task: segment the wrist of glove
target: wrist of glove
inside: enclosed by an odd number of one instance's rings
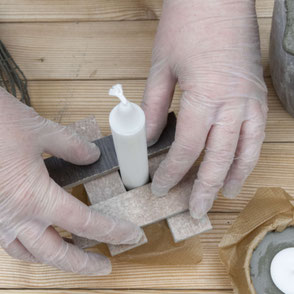
[[[0,244],[7,253],[16,258],[27,261],[45,263],[66,271],[91,275],[102,275],[110,273],[111,265],[107,258],[98,254],[86,252],[64,241],[51,225],[57,225],[74,234],[99,241],[114,244],[134,244],[140,239],[142,233],[140,228],[128,222],[114,219],[98,213],[73,197],[55,183],[49,176],[42,158],[42,152],[49,153],[75,164],[84,165],[95,162],[100,157],[100,152],[96,145],[88,142],[65,127],[41,117],[32,109],[19,102],[0,87],[0,240]]]
[[[147,138],[150,146],[158,139],[165,125],[176,82],[183,92],[180,105],[175,140],[166,158],[155,173],[151,189],[155,195],[162,196],[178,183],[191,167],[202,151],[206,151],[196,176],[190,200],[190,213],[195,218],[200,218],[210,210],[219,190],[223,187],[223,194],[230,198],[235,197],[239,192],[245,180],[257,163],[264,135],[267,112],[267,90],[264,82],[261,61],[258,27],[255,9],[255,1],[181,0],[164,0],[162,15],[155,40],[152,58],[152,64],[145,91],[142,106],[146,115]]]

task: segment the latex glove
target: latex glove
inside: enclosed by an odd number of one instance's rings
[[[111,269],[110,261],[104,256],[84,251],[75,246],[64,241],[51,225],[53,224],[77,235],[103,242],[114,244],[129,244],[136,243],[141,237],[142,233],[140,228],[128,222],[114,219],[104,216],[93,210],[72,196],[56,184],[49,176],[41,155],[44,151],[75,164],[83,165],[95,162],[100,157],[100,152],[96,145],[86,141],[65,127],[41,117],[32,109],[19,102],[0,87],[0,244],[8,254],[19,259],[51,265],[63,270],[82,274],[97,275],[102,275],[110,273]]]
[[[162,196],[178,183],[191,167],[204,148],[205,156],[199,168],[190,199],[190,213],[195,218],[200,218],[210,210],[219,191],[223,186],[223,194],[230,198],[238,194],[245,180],[257,163],[264,136],[267,111],[267,90],[264,82],[261,62],[259,37],[254,0],[233,1],[229,0],[164,0],[162,15],[155,40],[152,58],[152,65],[146,87],[142,106],[146,115],[147,138],[150,146],[158,139],[165,125],[176,82],[178,82],[183,93],[181,98],[175,140],[166,158],[155,173],[151,189],[155,195]]]

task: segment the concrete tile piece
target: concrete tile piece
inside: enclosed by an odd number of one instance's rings
[[[88,195],[89,200],[91,204],[96,204],[102,201],[109,199],[122,193],[127,192],[123,184],[120,176],[118,172],[114,172],[103,177],[97,179],[84,185]],[[122,253],[147,243],[147,238],[145,234],[144,234],[141,240],[137,244],[131,245],[115,245],[107,244],[111,257]],[[79,238],[75,240],[79,244],[87,246],[92,247],[98,243],[94,244],[91,240],[85,241],[80,241],[84,238],[77,237]]]
[[[101,201],[106,200],[112,197],[120,194],[126,192],[126,190],[123,184],[120,176],[118,172],[114,172],[105,176],[84,184],[87,193],[91,204],[95,204]],[[88,141],[93,141],[102,137],[98,124],[97,124],[94,116],[85,119],[77,122],[69,126],[68,127],[75,131],[80,135],[84,136]],[[144,244],[147,242],[147,238],[144,233],[141,240],[137,244],[133,245],[113,245],[109,244],[107,245],[109,249],[111,255],[114,256],[139,246]],[[90,248],[100,243],[95,240],[91,240],[77,236],[73,234],[72,237],[74,244],[81,248]]]
[[[87,192],[90,203],[95,204],[105,200],[109,199],[122,193],[127,192],[123,184],[120,176],[118,172],[114,172],[103,177],[97,179],[84,185]],[[107,244],[111,256],[115,256],[122,253],[147,243],[147,238],[144,233],[141,240],[137,244],[131,245],[115,245]],[[88,247],[82,247],[86,248],[95,246],[99,242],[94,243],[90,240],[85,239],[83,242],[83,238],[77,237],[75,241],[76,245],[80,244]]]
[[[89,201],[92,205],[118,195],[126,191],[119,174],[117,171],[116,171],[97,179],[84,184],[85,189],[88,195]],[[86,129],[87,138],[93,141],[94,140],[102,138],[102,135],[100,131],[99,127],[94,117],[94,123],[93,120],[93,116],[88,119],[75,123],[75,127],[77,127],[82,130]]]
[[[197,220],[193,219],[190,215],[189,211],[182,213],[167,219],[167,223],[172,234],[173,238],[176,243],[187,239],[195,236],[199,234],[212,229],[212,226],[209,219],[207,215],[202,218],[203,219]]]
[[[70,188],[90,181],[110,173],[118,170],[118,163],[114,147],[112,136],[108,136],[94,141],[95,144],[100,148],[101,154],[99,160],[92,164],[84,166],[75,165],[55,157],[50,157],[44,161],[50,177],[59,185],[64,188]],[[167,124],[156,144],[148,148],[148,155],[151,157],[168,150],[174,140],[176,121],[175,113],[169,113]]]
[[[89,201],[92,205],[111,198],[120,194],[126,192],[126,190],[123,184],[120,176],[118,172],[117,171],[110,174],[106,175],[105,176],[84,184],[85,189],[87,193]]]
[[[207,215],[200,220],[196,220],[191,217],[189,212],[186,212],[167,218],[167,222],[175,243],[185,240],[201,233],[208,230],[212,229],[211,224]],[[153,178],[154,174],[162,160],[164,160],[166,153],[149,159],[149,169],[151,178]]]
[[[137,243],[133,245],[114,245],[108,244],[108,248],[110,252],[111,256],[115,256],[130,250],[138,247],[142,245],[147,243],[148,242],[147,238],[145,234],[144,233],[140,241]]]
[[[95,209],[101,213],[130,221],[140,226],[145,226],[159,221],[186,211],[189,205],[189,199],[191,192],[197,169],[197,167],[193,167],[187,174],[180,183],[169,192],[167,196],[163,197],[157,197],[153,195],[150,188],[150,184],[137,188],[92,206]]]

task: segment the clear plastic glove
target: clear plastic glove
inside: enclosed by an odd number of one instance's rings
[[[155,195],[162,196],[178,183],[191,167],[204,148],[205,156],[199,168],[190,199],[190,213],[195,218],[200,218],[210,210],[219,190],[223,187],[223,194],[230,198],[235,197],[239,192],[245,180],[257,163],[263,141],[267,112],[267,90],[264,82],[261,61],[259,35],[254,0],[233,1],[229,0],[165,0],[163,7],[163,11],[155,41],[152,59],[152,65],[146,87],[142,106],[146,115],[147,138],[150,145],[156,142],[165,126],[168,111],[177,81],[183,92],[178,117],[175,140],[166,158],[162,163],[155,174],[152,185],[152,190]]]
[[[65,127],[41,117],[32,109],[19,102],[0,87],[0,244],[8,254],[16,258],[27,261],[45,263],[66,271],[70,271],[81,274],[98,275],[104,275],[111,272],[111,265],[109,260],[104,256],[84,251],[75,246],[64,241],[51,225],[57,225],[77,235],[103,242],[114,244],[129,244],[136,243],[140,238],[142,233],[140,228],[126,221],[116,220],[100,214],[73,197],[55,183],[49,176],[41,155],[44,151],[73,163],[82,165],[93,163],[99,158],[100,152],[96,145],[86,141]]]

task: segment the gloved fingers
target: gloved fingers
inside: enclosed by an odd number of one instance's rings
[[[84,251],[75,246],[64,241],[52,226],[48,227],[45,231],[38,232],[39,228],[38,224],[33,224],[28,228],[20,233],[18,237],[27,250],[31,252],[34,257],[41,262],[55,267],[68,272],[72,272],[85,275],[108,275],[111,271],[111,262],[104,256]],[[32,235],[36,236],[35,238],[31,238]]]
[[[178,116],[175,139],[165,159],[160,165],[154,175],[151,187],[153,195],[162,196],[166,195],[171,188],[178,184],[191,167],[200,154],[204,147],[208,132],[211,126],[213,117],[211,110],[207,109],[207,112],[200,109],[201,107],[197,108],[191,107],[187,101],[182,98],[181,103],[181,107]]]
[[[18,136],[12,131],[7,132],[6,136],[12,140],[12,142],[18,142],[20,140],[23,148],[20,148],[20,152],[24,152],[26,156],[28,152],[35,153],[46,152],[73,163],[82,165],[86,164],[90,164],[98,160],[100,153],[99,149],[95,144],[87,142],[85,139],[79,136],[70,129],[60,125],[52,121],[46,119],[37,114],[33,109],[21,103],[4,91],[0,91],[0,96],[4,94],[6,99],[2,100],[4,110],[1,118],[5,128],[6,121],[13,125],[13,129],[17,130]],[[12,114],[18,113],[15,118]]]
[[[224,124],[221,123],[213,126],[210,132],[207,142],[205,156],[199,167],[197,178],[195,181],[190,200],[190,205],[189,205],[191,216],[196,219],[202,218],[211,208],[220,188],[222,187],[227,174],[233,161],[240,133],[241,123],[238,119],[235,122],[232,118],[232,122],[228,122]]]
[[[127,221],[116,219],[102,214],[87,206],[61,188],[51,179],[50,188],[51,198],[52,204],[48,206],[52,209],[46,208],[47,202],[45,203],[45,207],[40,208],[47,214],[48,222],[59,226],[76,235],[90,239],[112,244],[133,244],[138,243],[142,236],[142,232],[141,228]]]
[[[98,160],[100,156],[100,151],[98,147],[93,143],[89,142],[82,137],[77,134],[71,129],[51,121],[46,120],[39,136],[39,143],[43,147],[43,151],[50,154],[63,159],[69,162],[80,165],[85,165],[90,164]]]
[[[12,257],[16,259],[22,260],[22,261],[34,263],[38,263],[37,259],[24,247],[18,239],[16,239],[10,243],[7,247],[3,247],[4,250]]]
[[[176,81],[169,68],[167,64],[165,59],[159,61],[154,61],[152,66],[150,72],[144,94],[144,98],[141,106],[145,113],[146,119],[146,130],[147,140],[148,146],[155,144],[159,138],[166,124],[167,120],[168,110],[170,106],[174,91]]]
[[[246,179],[252,171],[257,163],[260,153],[263,141],[265,137],[265,121],[261,116],[259,121],[253,120],[245,121],[242,126],[241,131],[241,135],[239,140],[237,149],[236,153],[236,157],[231,167],[225,180],[224,186],[222,190],[222,194],[226,197],[233,198],[238,195]]]

